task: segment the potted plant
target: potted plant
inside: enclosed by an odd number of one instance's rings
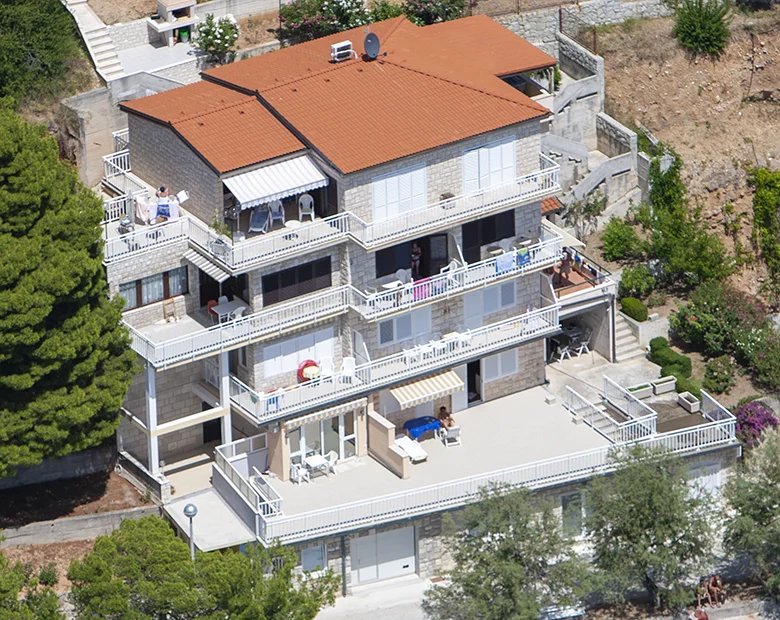
[[[653,388],[654,394],[658,395],[674,391],[676,387],[676,383],[677,379],[675,376],[667,376],[651,381]]]
[[[679,404],[690,413],[698,413],[700,410],[700,406],[701,404],[699,399],[689,392],[687,391],[678,394],[678,404]]]
[[[649,383],[644,383],[635,386],[629,387],[628,390],[631,394],[640,399],[648,398],[653,395],[653,386]]]

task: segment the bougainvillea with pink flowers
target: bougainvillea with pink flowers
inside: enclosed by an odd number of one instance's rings
[[[740,405],[734,413],[737,420],[736,425],[736,430],[737,436],[747,448],[754,448],[760,441],[762,433],[768,428],[776,428],[778,425],[778,421],[771,410],[760,402],[754,401]]]

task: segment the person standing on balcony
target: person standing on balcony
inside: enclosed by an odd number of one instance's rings
[[[563,284],[565,282],[566,285],[570,284],[570,276],[572,265],[571,257],[568,248],[564,246],[563,251],[563,257],[560,264],[560,275]]]
[[[415,277],[420,278],[420,264],[422,253],[421,249],[416,242],[413,242],[411,252],[411,273],[413,280]]]

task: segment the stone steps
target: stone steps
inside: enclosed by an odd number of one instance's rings
[[[616,313],[615,330],[615,355],[617,363],[624,362],[644,355],[645,351],[640,345],[627,323],[620,313]]]

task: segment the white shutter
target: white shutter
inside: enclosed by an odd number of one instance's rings
[[[412,311],[411,315],[412,331],[415,338],[421,338],[429,336],[431,329],[431,306],[427,306]]]
[[[496,186],[501,184],[503,180],[502,171],[502,146],[500,143],[489,148],[489,164],[490,168],[489,177],[489,186]]]
[[[297,338],[292,338],[281,342],[282,372],[289,372],[297,370],[298,362]]]
[[[479,148],[479,188],[482,189],[489,187],[490,183],[490,152],[487,147]]]
[[[498,311],[500,308],[500,303],[499,286],[492,286],[487,288],[483,289],[483,314],[488,315]]]
[[[464,177],[463,186],[463,192],[468,193],[473,192],[479,189],[479,149],[474,149],[464,153],[463,158],[463,173]]]
[[[387,186],[386,179],[375,179],[372,184],[373,196],[373,217],[376,222],[384,221],[388,219],[387,208]]]
[[[412,316],[408,313],[395,318],[395,341],[399,342],[410,339],[413,333]]]
[[[501,146],[502,172],[502,183],[508,183],[517,177],[516,164],[516,141],[513,139],[507,142],[504,142]]]
[[[387,203],[387,218],[391,219],[398,216],[399,212],[399,180],[397,176],[392,176],[385,180],[387,191],[386,197]]]
[[[412,210],[412,172],[406,172],[398,176],[399,196],[399,205],[398,212],[401,214]]]
[[[501,308],[505,308],[510,307],[515,305],[515,294],[516,290],[514,281],[513,281],[502,284],[500,287],[500,302]]]
[[[498,378],[500,370],[499,367],[499,355],[492,355],[487,357],[483,358],[483,374],[485,382],[494,380]]]
[[[515,349],[511,349],[500,354],[500,376],[504,377],[517,373],[517,352]]]
[[[411,174],[412,186],[412,209],[419,209],[424,208],[427,204],[426,170],[425,166],[414,169]]]
[[[263,350],[264,368],[264,375],[266,378],[280,374],[282,372],[281,355],[281,348],[279,344],[265,346]]]
[[[474,291],[464,295],[464,323],[468,329],[475,329],[482,326],[483,303],[482,296],[482,291]]]

